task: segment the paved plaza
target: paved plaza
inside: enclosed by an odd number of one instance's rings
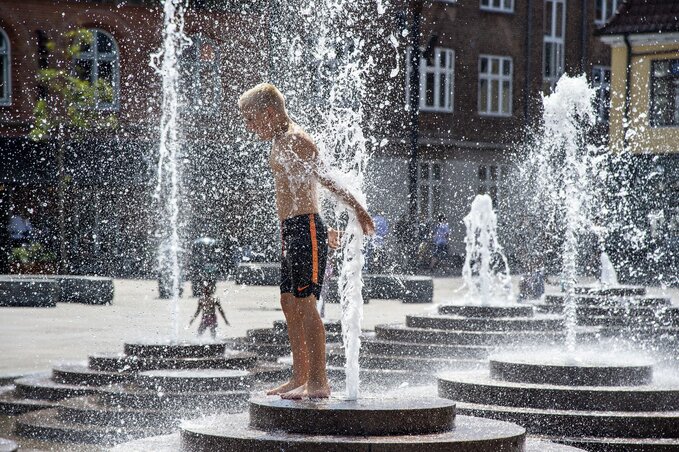
[[[0,375],[50,370],[53,364],[65,361],[85,361],[89,354],[99,352],[121,352],[125,341],[162,339],[170,337],[172,330],[172,302],[158,298],[157,282],[153,280],[116,280],[114,301],[112,305],[101,306],[60,303],[54,308],[0,308]],[[219,319],[218,338],[244,336],[249,328],[270,328],[273,321],[283,319],[277,287],[238,286],[231,281],[218,283],[217,292],[231,325],[227,327]],[[404,322],[406,314],[432,311],[432,304],[404,304],[397,300],[371,300],[364,308],[364,329],[372,329],[377,323]],[[193,339],[199,321],[194,322],[190,329],[185,329],[197,306],[197,298],[192,297],[188,282],[179,304],[179,336],[183,339]],[[434,303],[443,303],[455,297],[454,291],[461,285],[461,280],[449,278],[435,279]],[[327,304],[326,319],[339,319],[341,315],[339,304]]]

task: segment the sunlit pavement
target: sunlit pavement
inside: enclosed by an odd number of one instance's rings
[[[0,374],[49,370],[53,364],[64,361],[83,361],[94,352],[121,352],[125,341],[144,339],[165,339],[173,336],[172,301],[158,298],[157,282],[153,280],[116,280],[114,301],[112,305],[100,306],[60,303],[54,308],[0,308]],[[249,328],[269,328],[274,320],[283,319],[277,287],[239,286],[230,281],[218,283],[217,292],[231,326],[226,326],[219,318],[218,337],[231,337],[244,336]],[[404,322],[406,314],[424,312],[432,309],[431,304],[404,304],[396,300],[373,300],[364,306],[364,328],[371,329],[376,324],[390,322]],[[179,303],[179,338],[194,339],[198,320],[187,330],[187,325],[197,306],[197,299],[192,296],[188,282]],[[435,302],[444,302],[460,284],[459,280],[442,278],[435,280]],[[330,304],[326,306],[326,318],[340,319],[340,305]]]
[[[172,314],[172,302],[158,298],[156,280],[116,280],[114,304],[105,306],[96,306],[60,303],[56,308],[0,308],[0,375],[49,370],[53,364],[65,361],[85,361],[89,354],[99,352],[121,352],[125,341],[144,339],[165,339],[171,337],[173,329]],[[239,286],[230,281],[218,283],[217,291],[231,325],[227,327],[219,320],[218,336],[222,338],[244,336],[249,328],[269,328],[274,320],[283,319],[278,300],[278,289],[274,287]],[[364,329],[372,329],[377,323],[404,323],[406,314],[433,312],[433,304],[404,304],[396,300],[371,300],[364,308]],[[192,296],[188,282],[179,303],[179,338],[194,339],[198,321],[194,322],[190,330],[186,327],[197,306],[197,299]],[[460,278],[434,278],[434,304],[452,302],[460,297],[458,290],[463,283]],[[675,305],[679,303],[679,289],[662,290],[652,287],[650,294],[671,296]],[[326,318],[340,319],[340,305],[330,304],[326,306]]]

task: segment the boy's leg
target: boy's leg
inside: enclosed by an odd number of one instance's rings
[[[303,385],[306,383],[309,371],[309,357],[305,340],[304,325],[298,302],[291,293],[283,293],[281,296],[281,304],[286,320],[289,340],[292,352],[293,362],[292,378],[286,383],[268,391],[267,395],[281,394]]]
[[[315,398],[327,398],[331,394],[327,377],[326,360],[326,344],[325,329],[316,305],[316,296],[312,295],[305,298],[296,298],[295,301],[298,304],[302,319],[304,330],[304,337],[308,354],[308,378],[305,384],[291,391],[281,394],[282,398],[288,399]]]

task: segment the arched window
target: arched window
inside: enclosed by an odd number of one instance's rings
[[[11,62],[10,43],[7,35],[1,27],[0,29],[0,105],[10,105],[11,101]]]
[[[91,42],[81,44],[80,52],[74,57],[75,74],[81,79],[89,81],[98,88],[95,92],[95,108],[103,110],[117,110],[119,106],[120,94],[120,78],[119,55],[118,47],[113,37],[107,32],[96,29],[90,30],[92,37]]]

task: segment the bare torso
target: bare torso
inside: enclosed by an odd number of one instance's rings
[[[297,124],[291,123],[288,131],[283,135],[274,139],[269,161],[274,176],[278,216],[282,220],[303,214],[318,213],[318,207],[317,182],[312,169],[318,154],[314,146],[314,152],[312,156],[300,154],[299,150],[301,142],[312,143],[311,139]]]

